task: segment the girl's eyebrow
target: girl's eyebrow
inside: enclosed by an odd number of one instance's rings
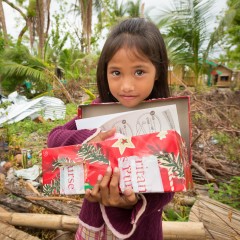
[[[108,69],[121,69],[119,67],[112,65],[113,66],[109,66]]]
[[[107,68],[110,69],[118,69],[123,68],[125,67],[120,67],[116,65],[111,65]],[[143,68],[148,67],[144,64],[140,65],[132,66],[134,68]]]
[[[133,67],[137,68],[143,68],[147,66],[143,64],[144,65],[139,65]]]

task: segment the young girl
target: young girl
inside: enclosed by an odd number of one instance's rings
[[[99,94],[99,98],[94,102],[119,102],[123,105],[130,108],[134,107],[143,101],[148,99],[169,97],[169,91],[167,79],[168,62],[165,45],[161,35],[158,29],[153,23],[141,18],[128,19],[123,21],[114,28],[106,41],[99,59],[97,70],[97,82]],[[107,239],[162,240],[162,208],[173,198],[173,193],[162,193],[136,194],[130,189],[126,189],[124,193],[120,194],[118,186],[119,182],[119,172],[118,167],[112,170],[109,166],[104,176],[99,176],[98,181],[92,190],[88,190],[85,195],[85,199],[79,217],[80,221],[80,225],[76,235],[77,240],[82,239],[103,240]],[[114,129],[102,133],[99,129],[89,130],[76,130],[75,118],[63,126],[53,129],[49,135],[48,142],[48,147],[54,147],[78,144],[86,142],[103,141],[115,134]]]

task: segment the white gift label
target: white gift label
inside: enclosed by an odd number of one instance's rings
[[[142,193],[147,192],[164,192],[163,185],[157,158],[157,157],[152,155],[150,156],[142,157],[134,156],[119,158],[118,163],[120,171],[120,188],[122,192],[128,187],[133,187],[134,192],[138,192]]]
[[[60,194],[83,194],[85,193],[84,184],[84,171],[83,164],[79,165],[69,166],[60,167]]]

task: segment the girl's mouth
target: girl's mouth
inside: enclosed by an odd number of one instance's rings
[[[136,96],[128,95],[121,95],[122,98],[128,100],[130,100],[136,98]]]

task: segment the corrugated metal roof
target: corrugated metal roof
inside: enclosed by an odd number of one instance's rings
[[[41,115],[42,115],[45,120],[49,119],[53,120],[60,119],[64,119],[65,117],[66,111],[66,107],[63,101],[60,99],[53,97],[44,96],[39,98],[31,100],[16,102],[3,111],[1,111],[0,120],[0,126],[4,123],[12,123],[20,121],[29,116],[32,120],[33,119]]]

